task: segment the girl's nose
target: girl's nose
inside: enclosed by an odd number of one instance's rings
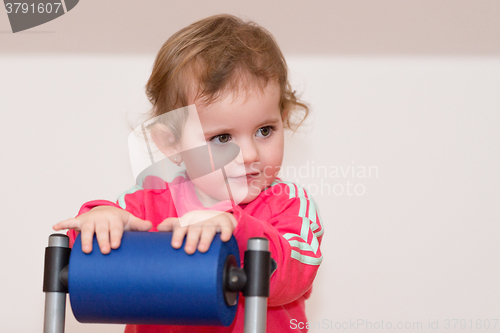
[[[240,148],[240,153],[235,160],[236,163],[241,164],[250,164],[259,160],[260,159],[260,155],[259,150],[256,144],[252,141],[253,142],[239,143],[238,144]]]

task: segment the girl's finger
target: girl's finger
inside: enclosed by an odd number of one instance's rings
[[[183,227],[177,226],[179,227],[174,227],[172,237],[172,247],[176,248],[177,249],[181,247],[182,245],[183,240],[188,230],[188,227]]]
[[[110,252],[110,243],[109,245],[110,239],[109,241],[110,235],[109,222],[107,220],[96,223],[95,230],[96,237],[102,254],[107,254]]]
[[[171,231],[173,230],[175,226],[179,225],[178,220],[178,218],[167,218],[161,222],[157,227],[158,231],[167,232]]]
[[[198,250],[203,253],[207,251],[209,251],[208,250],[217,230],[216,226],[209,224],[207,224],[202,230],[198,247]]]
[[[188,227],[185,246],[184,247],[186,253],[189,254],[193,254],[196,250],[203,229],[202,226],[195,226],[191,225],[193,226]]]
[[[225,220],[219,224],[219,230],[221,234],[220,239],[225,242],[229,241],[232,235],[234,228],[231,221],[228,219],[229,220]]]
[[[125,230],[138,231],[149,231],[152,227],[152,223],[149,221],[143,220],[131,214],[129,214],[128,221],[125,227]]]
[[[114,216],[110,216],[109,219],[109,224],[110,230],[109,230],[111,246],[112,249],[116,249],[119,248],[123,234],[124,228],[123,230],[123,225],[122,221],[118,218]]]
[[[93,221],[89,221],[88,223],[84,223],[81,227],[81,235],[82,251],[86,253],[91,253],[92,251],[92,247],[94,231],[94,225]]]
[[[58,223],[53,226],[53,228],[55,231],[59,231],[65,229],[74,229],[78,231],[80,231],[80,222],[78,219],[74,218],[70,218],[70,219],[65,220]]]

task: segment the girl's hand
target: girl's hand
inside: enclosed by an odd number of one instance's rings
[[[217,232],[221,232],[221,240],[225,242],[229,240],[237,224],[236,218],[231,213],[212,210],[195,210],[182,215],[183,225],[185,221],[188,226],[180,227],[179,218],[168,218],[158,225],[158,231],[173,231],[172,240],[172,246],[177,249],[181,247],[184,238],[187,234],[185,249],[186,254],[193,254],[197,247],[199,252],[207,252],[214,237]],[[201,221],[192,224],[188,221]]]
[[[91,210],[76,217],[65,220],[58,223],[52,227],[56,231],[67,229],[72,229],[81,232],[81,237],[82,251],[86,253],[92,252],[93,236],[95,232],[101,253],[105,254],[110,253],[111,249],[117,249],[120,245],[123,231],[133,230],[134,231],[147,231],[152,228],[152,223],[138,218],[126,211],[112,206],[98,206],[91,209]]]

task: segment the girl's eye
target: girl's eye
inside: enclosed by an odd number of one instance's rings
[[[209,141],[219,145],[224,144],[230,141],[231,139],[231,135],[229,134],[220,134],[211,138]],[[270,136],[274,130],[274,126],[265,126],[263,127],[258,129],[257,134],[258,137],[261,137],[266,138]]]
[[[210,142],[214,142],[217,144],[223,144],[228,143],[231,137],[229,134],[220,134],[222,135],[218,135],[210,139]]]
[[[270,136],[273,130],[272,126],[266,126],[261,128],[260,128],[257,133],[260,133],[262,137],[266,137]]]

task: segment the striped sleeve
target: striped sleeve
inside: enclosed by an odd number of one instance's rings
[[[307,265],[319,265],[322,261],[323,257],[320,251],[318,238],[323,235],[323,228],[317,205],[313,198],[308,196],[305,190],[300,186],[293,183],[282,181],[276,181],[276,184],[281,183],[288,187],[289,199],[297,198],[300,204],[297,215],[302,221],[299,233],[286,233],[282,236],[287,240],[291,247],[291,257]]]
[[[234,234],[240,247],[240,254],[247,249],[245,245],[249,238],[256,237],[266,237],[269,241],[269,248],[272,258],[276,260],[278,270],[271,276],[269,306],[278,306],[291,303],[307,293],[311,287],[323,258],[320,247],[323,234],[323,228],[316,203],[303,188],[295,184],[277,180],[261,194],[262,200],[257,200],[250,208],[242,209],[236,205],[232,212],[238,222]]]

